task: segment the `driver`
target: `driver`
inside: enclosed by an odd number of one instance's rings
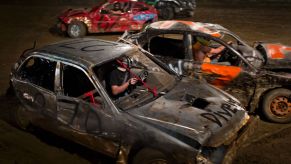
[[[218,58],[220,53],[226,48],[222,45],[216,48],[213,48],[208,45],[210,44],[209,40],[203,39],[205,38],[197,37],[193,37],[193,42],[192,49],[193,57],[194,61],[201,62],[208,62],[206,63],[214,62],[215,60],[215,59],[212,61],[210,60],[214,58]],[[227,43],[230,44],[231,42]]]
[[[121,4],[118,2],[116,4],[115,2],[113,8],[110,12],[113,14],[122,14],[124,12],[121,8]]]
[[[137,82],[138,81],[137,78],[132,77],[129,71],[132,65],[132,62],[129,57],[123,57],[119,59],[117,59],[117,67],[111,73],[110,72],[108,84],[109,82],[109,88],[108,88],[112,98],[114,99],[118,99],[118,98],[129,94],[130,92],[130,87],[131,85],[135,85]]]

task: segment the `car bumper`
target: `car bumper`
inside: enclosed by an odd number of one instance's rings
[[[62,32],[63,32],[67,31],[67,28],[66,24],[62,23],[64,22],[59,21],[56,25],[57,28]]]

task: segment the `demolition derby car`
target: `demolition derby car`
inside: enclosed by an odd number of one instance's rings
[[[91,39],[75,39],[52,44],[23,53],[19,60],[12,69],[11,78],[11,85],[17,97],[21,104],[12,114],[16,125],[24,129],[30,124],[41,127],[58,135],[115,158],[119,161],[131,163],[189,163],[213,161],[220,161],[219,157],[239,134],[248,126],[249,116],[237,100],[225,92],[197,79],[187,77],[181,78],[160,61],[149,54],[127,44]],[[135,85],[130,93],[118,99],[113,99],[106,88],[108,75],[118,66],[124,66],[119,61],[120,57],[125,57],[129,59],[131,64],[130,74],[137,76],[142,72],[147,71],[144,81],[139,78],[139,84]]]
[[[196,7],[196,0],[139,0],[151,5],[153,5],[158,10],[159,16],[163,19],[172,19],[177,16],[192,16],[194,15],[194,11]]]
[[[138,31],[142,29],[144,25],[155,21],[158,19],[157,12],[155,8],[142,2],[136,2],[128,0],[111,0],[102,5],[98,5],[89,10],[89,8],[83,9],[69,9],[60,15],[59,18],[58,28],[62,31],[67,33],[70,37],[75,38],[84,36],[88,33],[118,32],[123,32],[127,30],[132,31]]]
[[[208,82],[226,91],[235,97],[239,99],[242,104],[251,112],[255,112],[256,109],[260,109],[260,112],[270,121],[281,123],[291,122],[291,47],[285,46],[281,44],[267,43],[256,42],[252,48],[236,35],[222,26],[214,24],[184,21],[160,21],[151,24],[142,32],[137,34],[124,36],[128,41],[139,45],[153,54],[164,62],[174,70],[180,74],[188,75],[199,74],[203,76]],[[225,47],[224,50],[210,58],[205,62],[196,62],[194,52],[196,43],[203,44],[204,41],[204,47],[206,46],[210,48]]]

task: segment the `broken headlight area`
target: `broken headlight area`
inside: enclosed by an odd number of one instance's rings
[[[200,149],[200,153],[196,156],[196,160],[197,164],[205,164],[220,163],[222,162],[227,151],[227,146],[221,146],[216,148],[212,147],[203,147]]]

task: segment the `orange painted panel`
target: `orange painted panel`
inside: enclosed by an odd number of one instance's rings
[[[228,84],[237,77],[240,73],[241,72],[241,68],[240,67],[232,66],[219,65],[217,64],[203,63],[201,68],[203,73],[205,76],[209,76],[216,77],[216,79],[212,81],[207,81],[210,83],[220,88]]]
[[[281,59],[285,58],[285,56],[282,51],[282,48],[284,48],[280,45],[273,44],[269,44],[268,47],[268,54],[270,55],[269,57],[273,59]]]

